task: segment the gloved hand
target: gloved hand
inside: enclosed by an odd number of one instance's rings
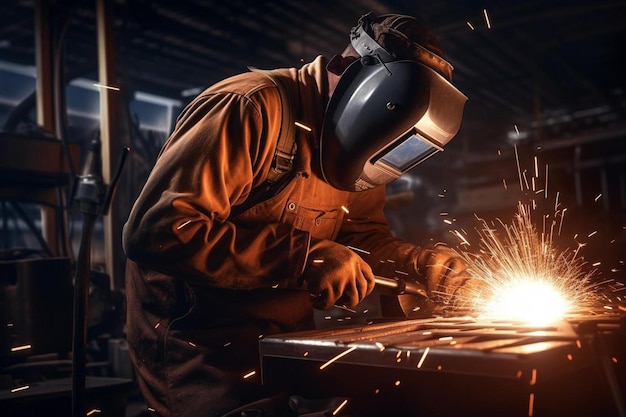
[[[336,304],[353,307],[360,303],[373,289],[375,284],[374,275],[369,265],[355,252],[340,244],[327,240],[317,240],[311,242],[306,265],[301,280],[314,298],[314,307],[321,309],[327,309]]]
[[[482,282],[474,278],[469,274],[467,262],[454,250],[444,245],[437,245],[423,248],[419,255],[415,266],[417,273],[425,278],[428,295],[437,303],[451,304],[456,307],[463,308],[471,307],[471,303],[482,286]]]

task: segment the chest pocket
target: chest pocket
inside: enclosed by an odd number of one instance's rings
[[[338,233],[345,213],[344,210],[335,206],[325,206],[317,204],[307,204],[307,201],[301,202],[291,199],[287,201],[283,214],[282,222],[291,224],[296,228],[300,230],[307,231],[314,237],[320,239],[334,239]]]
[[[306,176],[297,174],[275,195],[251,207],[236,217],[236,221],[243,225],[248,224],[271,223],[278,222],[292,225],[297,229],[309,232],[311,236],[320,239],[327,239],[334,240],[339,232],[346,213],[341,206],[349,203],[348,192],[336,190],[314,175]]]

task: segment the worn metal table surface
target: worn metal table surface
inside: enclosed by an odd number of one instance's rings
[[[510,322],[480,321],[467,317],[415,319],[380,322],[265,337],[260,342],[263,382],[268,386],[311,397],[345,397],[348,401],[346,411],[358,415],[413,415],[417,416],[474,415],[538,416],[567,415],[584,415],[623,416],[626,350],[625,316],[619,312],[601,312],[593,315],[576,315],[554,324],[538,326]]]

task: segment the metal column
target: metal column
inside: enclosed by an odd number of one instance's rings
[[[55,132],[54,95],[52,54],[53,48],[53,36],[50,21],[50,6],[46,0],[37,0],[34,11],[35,54],[36,66],[36,105],[37,123],[49,132]],[[42,234],[53,255],[58,256],[60,252],[58,236],[59,231],[56,216],[56,208],[42,205],[40,209]]]
[[[103,179],[106,184],[110,183],[121,149],[120,129],[121,121],[120,113],[121,103],[120,93],[117,88],[115,54],[114,29],[114,21],[109,0],[96,0],[99,84],[110,88],[102,87],[100,91],[100,130],[102,146],[102,169]],[[107,215],[103,216],[104,238],[104,259],[106,272],[109,274],[111,287],[117,286],[120,273],[123,256],[121,248],[121,219],[119,206],[114,199]]]

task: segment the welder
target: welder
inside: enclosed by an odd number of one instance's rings
[[[328,309],[335,305],[355,307],[373,291],[376,275],[389,277],[400,272],[405,279],[422,283],[431,298],[439,302],[452,302],[471,280],[459,253],[444,245],[422,246],[394,238],[383,215],[385,185],[443,149],[459,129],[466,97],[451,84],[452,69],[433,33],[419,20],[410,16],[365,14],[350,32],[347,49],[330,59],[320,56],[299,68],[254,69],[221,81],[199,94],[181,111],[174,129],[164,145],[124,227],[123,243],[127,259],[127,336],[139,384],[149,408],[159,416],[294,415],[282,393],[268,392],[259,379],[258,341],[262,336],[314,328],[314,309]]]

